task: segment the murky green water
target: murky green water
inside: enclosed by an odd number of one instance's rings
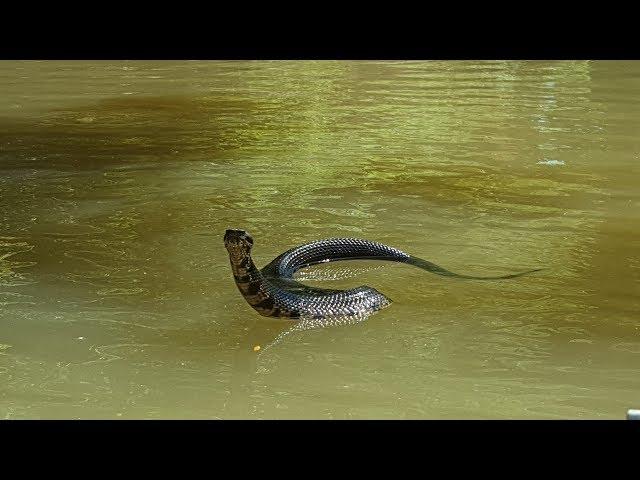
[[[0,62],[0,418],[624,418],[626,409],[640,405],[640,62],[47,62]],[[392,298],[395,304],[359,325],[292,333],[276,346],[255,354],[254,345],[267,345],[285,328],[281,322],[265,320],[247,306],[233,283],[221,236],[228,227],[247,229],[255,239],[254,256],[260,267],[289,247],[326,236],[356,236],[387,243],[460,273],[490,276],[545,266],[544,271],[514,280],[479,282],[442,278],[401,264],[362,270],[357,277],[317,284],[339,288],[370,284]]]

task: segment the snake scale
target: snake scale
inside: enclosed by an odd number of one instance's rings
[[[291,249],[281,254],[259,271],[250,256],[254,241],[245,230],[230,229],[225,232],[224,243],[228,252],[235,283],[249,305],[263,316],[293,319],[320,320],[366,316],[390,305],[392,301],[373,287],[363,286],[347,290],[336,290],[307,286],[295,280],[293,275],[299,270],[315,264],[344,260],[381,260],[408,264],[439,275],[464,279],[491,280],[515,278],[541,269],[536,269],[508,275],[492,277],[480,277],[456,274],[432,263],[381,243],[355,238],[333,238],[311,242]]]

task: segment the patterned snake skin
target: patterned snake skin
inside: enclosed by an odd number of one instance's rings
[[[371,241],[351,238],[334,238],[312,242],[290,249],[276,258],[261,270],[256,267],[251,257],[253,238],[243,230],[226,230],[224,242],[228,252],[236,285],[249,304],[263,316],[310,320],[355,319],[369,315],[391,304],[391,300],[372,287],[364,286],[347,290],[334,290],[307,286],[294,280],[294,274],[302,268],[326,262],[361,259],[391,261],[409,264],[440,275],[461,278],[482,280],[514,278],[540,269],[496,277],[476,277],[456,274],[427,261],[410,255],[395,248]]]

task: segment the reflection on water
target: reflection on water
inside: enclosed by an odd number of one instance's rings
[[[0,418],[620,418],[640,401],[640,239],[638,231],[640,155],[640,62],[3,62],[0,66],[0,302]],[[305,282],[341,289],[370,284],[394,300],[394,305],[361,323],[321,330],[289,331],[291,323],[259,318],[236,291],[221,238],[226,228],[245,228],[255,237],[254,257],[259,268],[289,247],[327,236],[357,236],[389,244],[465,275],[498,275],[544,266],[543,272],[511,280],[480,282],[440,277],[402,265],[318,268],[305,272]],[[254,352],[283,335],[276,347]]]

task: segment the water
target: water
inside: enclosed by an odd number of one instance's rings
[[[0,418],[624,418],[627,408],[640,407],[640,62],[53,62],[4,62],[0,69]],[[395,302],[364,322],[335,328],[292,332],[271,348],[263,348],[287,330],[287,323],[260,318],[244,301],[234,286],[222,237],[226,228],[246,228],[255,239],[254,256],[259,267],[292,246],[323,237],[354,236],[387,243],[464,275],[498,275],[542,267],[544,271],[512,280],[484,282],[444,278],[403,265],[362,264],[307,277],[307,283],[342,288],[371,285]]]

